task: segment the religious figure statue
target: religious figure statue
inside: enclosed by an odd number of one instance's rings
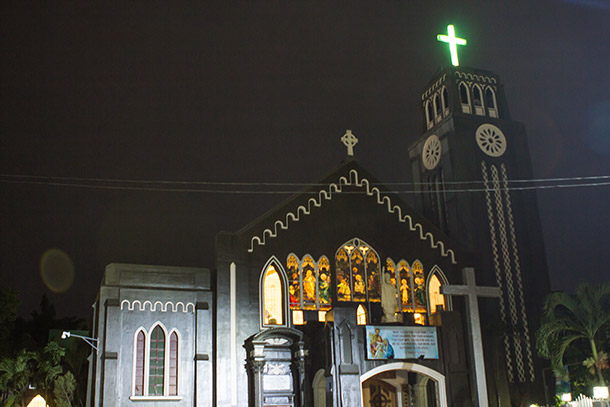
[[[399,320],[396,316],[396,290],[391,281],[391,276],[389,272],[384,272],[381,287],[381,304],[383,312],[382,322],[396,322]]]

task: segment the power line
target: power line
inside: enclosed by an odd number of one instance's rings
[[[151,184],[180,185],[200,185],[223,186],[297,186],[297,187],[326,185],[326,183],[301,183],[279,182],[235,182],[213,181],[183,181],[131,179],[95,178],[50,176],[32,175],[4,174],[0,174],[0,177],[16,179],[37,179],[66,181],[85,182],[130,183]],[[580,181],[610,179],[610,175],[599,175],[597,176],[565,177],[555,178],[541,178],[508,180],[509,183],[529,183],[564,182],[569,181],[573,182]],[[427,182],[390,182],[388,183],[371,183],[371,185],[399,186],[403,185],[407,186],[412,185],[427,185]],[[447,185],[483,184],[483,180],[474,180],[470,181],[445,181],[444,183]],[[1,182],[5,181],[0,179]]]
[[[125,186],[100,185],[56,182],[12,180],[4,180],[0,179],[1,183],[54,186],[95,189],[116,190],[150,191],[153,192],[178,192],[201,193],[234,194],[273,194],[277,195],[286,194],[295,194],[299,193],[306,194],[317,195],[318,191],[286,190],[245,190],[225,189],[227,190],[213,189],[179,188],[165,188]],[[582,183],[526,186],[518,187],[500,188],[497,190],[506,191],[524,191],[533,190],[556,189],[591,187],[603,187],[610,186],[610,181],[608,182]],[[463,189],[452,189],[443,191],[447,193],[482,192],[494,191],[496,189],[480,188],[467,188]],[[414,194],[423,193],[426,191],[408,190],[386,190],[381,193],[408,194]],[[355,194],[362,194],[366,192],[362,191],[343,191],[340,193]],[[262,184],[248,183],[249,186],[259,186]],[[313,185],[311,184],[302,184],[305,185]]]

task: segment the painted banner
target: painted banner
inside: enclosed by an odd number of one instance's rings
[[[366,337],[367,359],[416,359],[420,358],[427,359],[439,359],[437,339],[437,332],[435,327],[395,326],[372,326],[366,325]]]

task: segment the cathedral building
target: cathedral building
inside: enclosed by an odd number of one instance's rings
[[[421,94],[423,134],[408,149],[414,187],[417,191],[415,206],[407,204],[360,165],[353,155],[358,140],[349,130],[342,139],[349,153],[339,166],[240,230],[217,235],[215,263],[209,269],[120,264],[108,264],[94,308],[94,336],[99,337],[99,349],[91,360],[88,404],[92,407],[112,406],[387,407],[509,406],[516,398],[525,395],[532,401],[544,401],[541,361],[536,357],[533,340],[544,295],[550,290],[535,192],[511,190],[512,180],[531,179],[532,175],[524,126],[511,119],[500,78],[490,72],[458,66],[440,69]]]

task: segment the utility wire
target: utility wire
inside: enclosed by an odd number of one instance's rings
[[[155,184],[178,185],[200,185],[223,186],[296,186],[298,187],[328,185],[325,183],[303,183],[259,182],[233,182],[211,181],[180,181],[158,180],[145,180],[123,179],[101,178],[66,177],[50,176],[30,175],[0,174],[0,177],[15,179],[39,179],[61,181],[90,182],[125,183]],[[509,183],[536,183],[576,181],[599,180],[610,179],[610,175],[599,175],[597,176],[569,177],[553,178],[524,179],[508,180]],[[388,183],[371,183],[371,185],[399,186],[404,185],[427,185],[427,182],[390,182]],[[449,185],[480,184],[485,182],[482,180],[474,180],[472,181],[445,181],[444,184]],[[0,182],[5,182],[5,180],[0,179]]]
[[[9,180],[0,180],[3,183],[55,186],[96,189],[117,190],[152,191],[159,192],[180,192],[203,193],[232,194],[294,194],[298,193],[316,195],[320,192],[314,191],[290,190],[283,191],[263,190],[218,190],[187,188],[161,188],[129,186],[122,186],[100,185],[54,182],[36,181]],[[591,187],[603,187],[610,186],[610,181],[608,182],[582,183],[568,184],[541,185],[501,188],[496,189],[486,188],[477,188],[455,189],[445,190],[444,193],[484,192],[488,192],[497,190],[504,191],[519,191],[551,189]],[[386,190],[381,193],[408,194],[412,194],[425,193],[425,191],[407,190]],[[364,194],[364,191],[343,191],[340,193],[355,194]],[[249,185],[261,185],[259,184],[246,184]]]

